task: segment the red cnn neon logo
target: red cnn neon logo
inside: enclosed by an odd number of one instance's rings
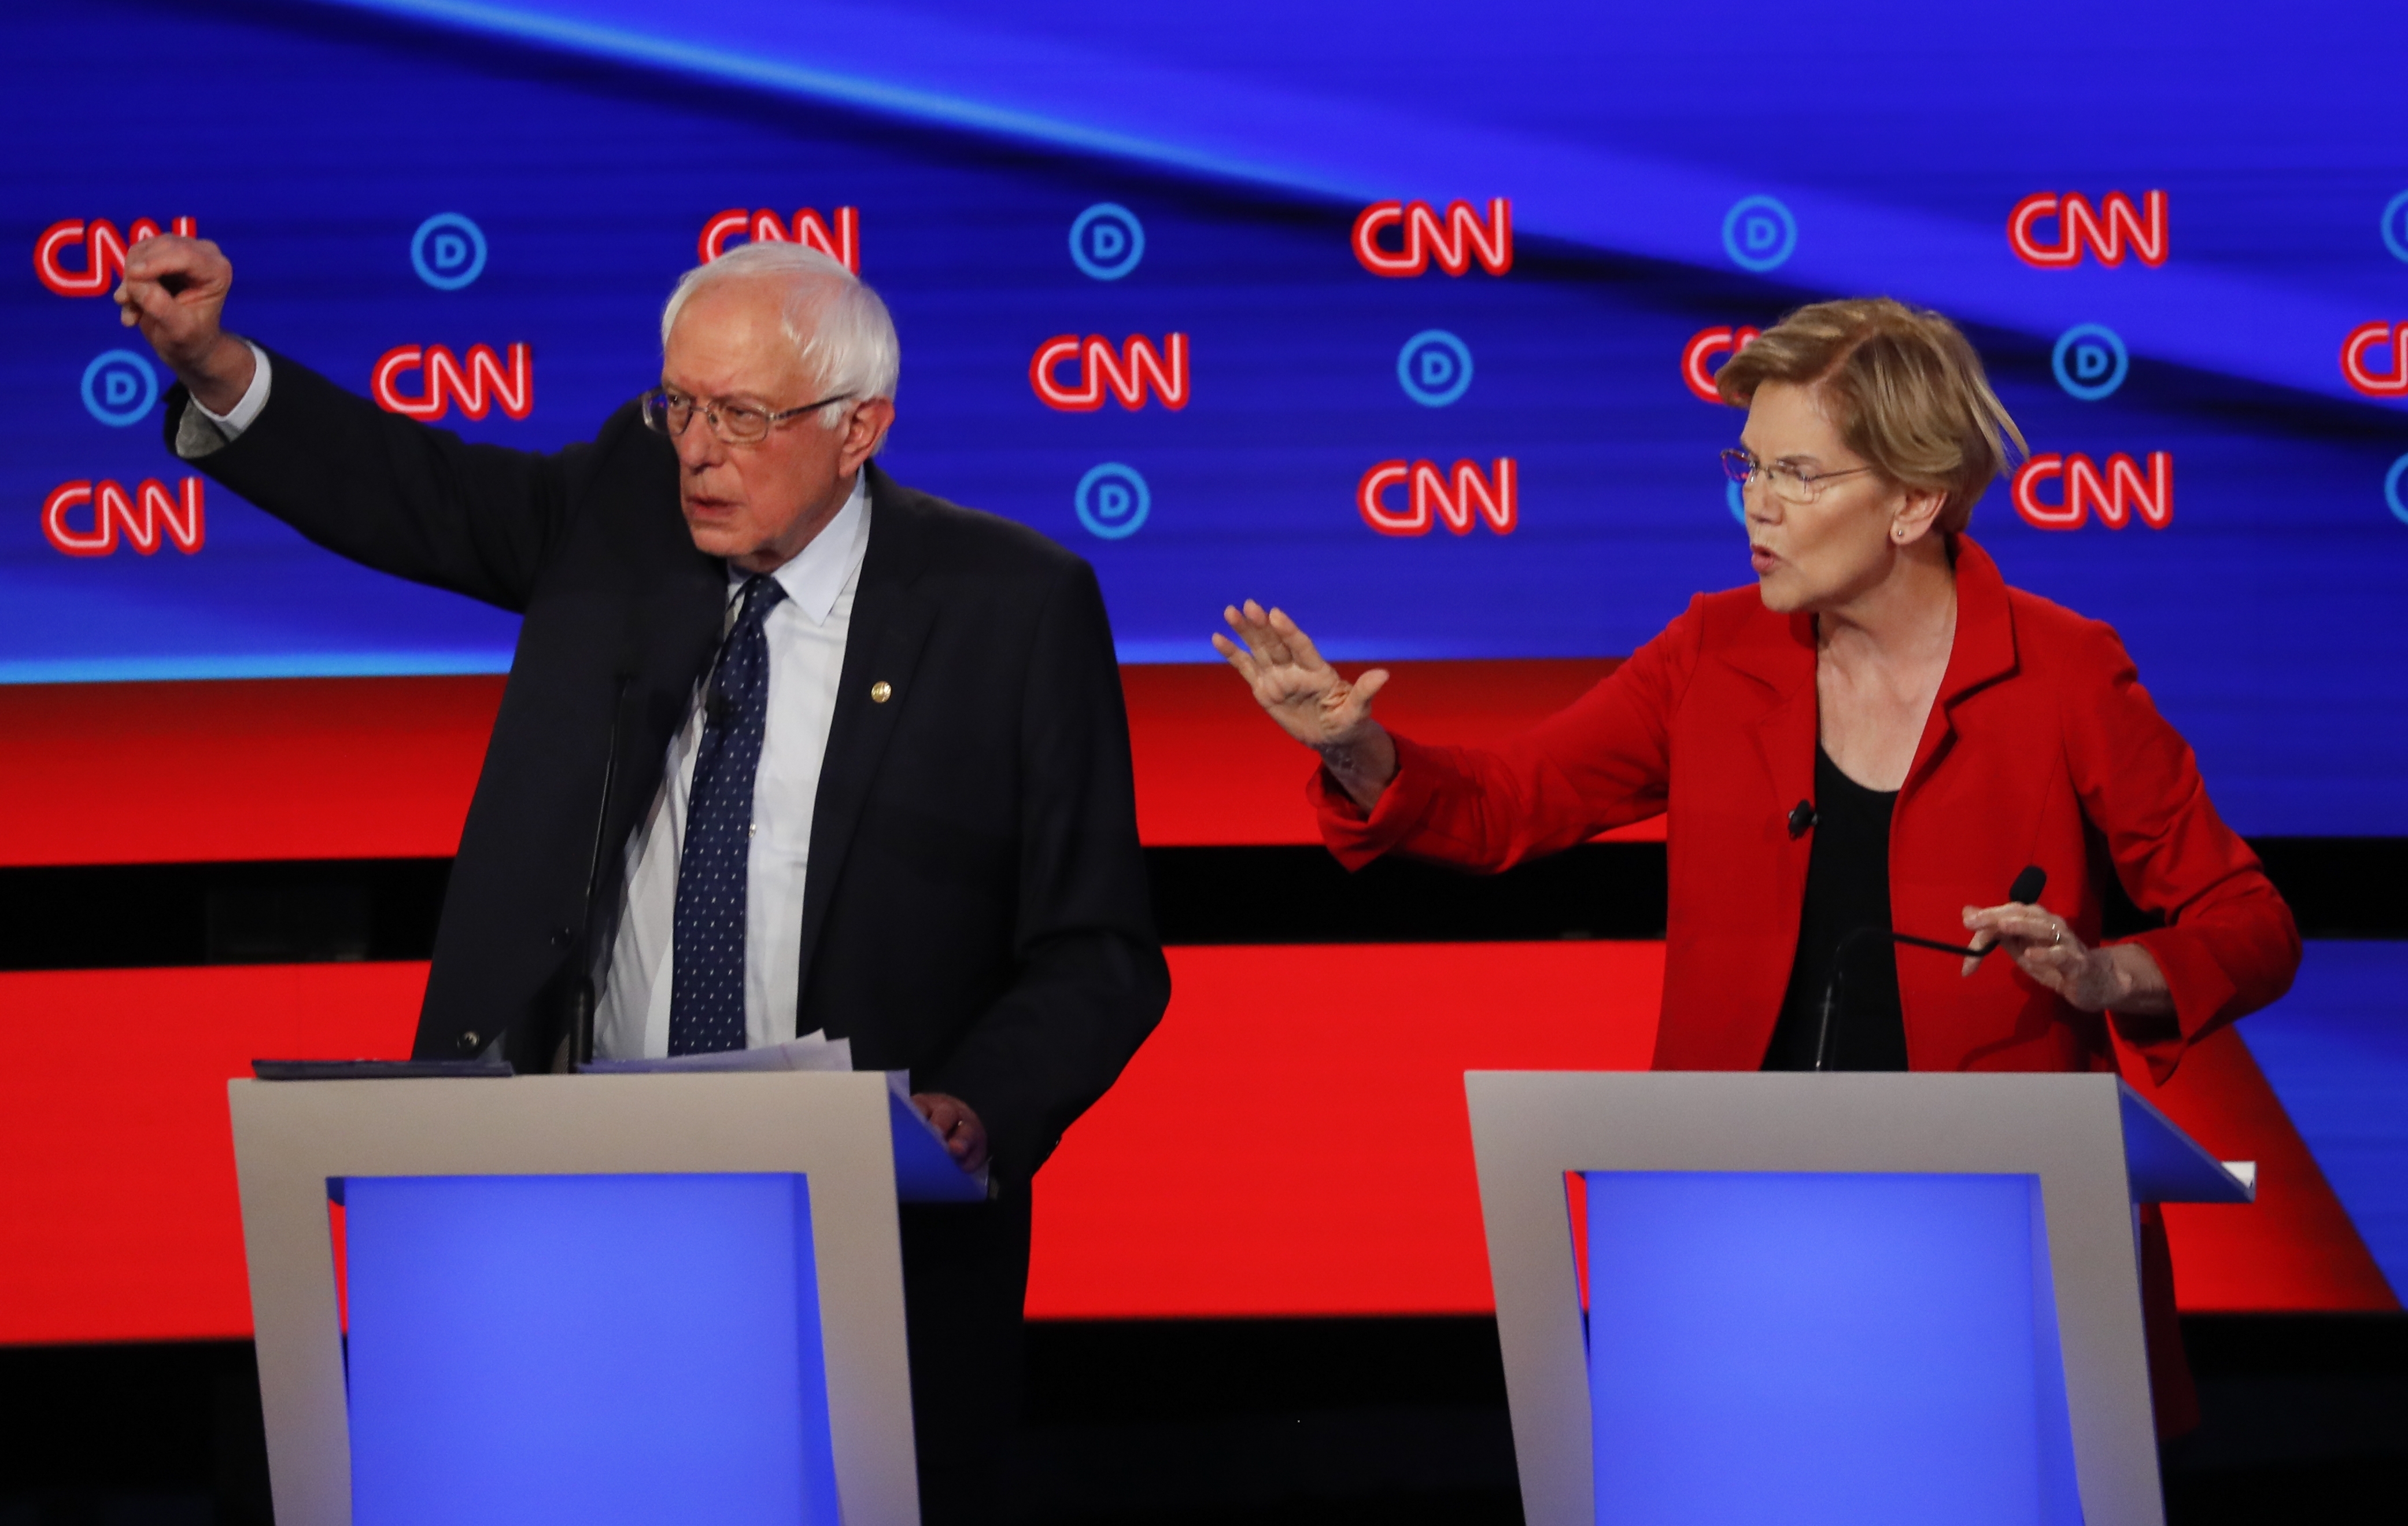
[[[2081,527],[2094,510],[2100,520],[2114,529],[2123,529],[2136,516],[2154,529],[2165,529],[2173,516],[2172,458],[2167,452],[2149,453],[2146,479],[2131,456],[2118,453],[2109,456],[2103,472],[2085,454],[2043,454],[2030,457],[2014,475],[2011,488],[2015,508],[2025,522],[2042,529],[2070,530]],[[2064,488],[2058,504],[2044,503],[2038,495],[2041,483],[2061,479]]]
[[[2169,250],[2167,193],[2160,191],[2145,192],[2141,211],[2123,192],[2110,192],[2097,209],[2081,194],[2035,193],[2016,204],[2010,216],[2007,234],[2015,255],[2028,265],[2042,268],[2065,268],[2079,265],[2086,247],[2103,266],[2120,266],[2128,246],[2143,265],[2153,268],[2164,265]],[[2057,242],[2046,245],[2039,240],[2035,224],[2048,218],[2057,219]]]
[[[1043,342],[1032,359],[1029,374],[1033,391],[1049,407],[1061,411],[1092,411],[1100,408],[1108,390],[1127,410],[1141,408],[1150,390],[1168,410],[1182,410],[1189,398],[1189,338],[1182,332],[1168,335],[1160,351],[1143,336],[1130,336],[1118,354],[1102,336],[1061,335]],[[1080,382],[1066,387],[1054,373],[1064,362],[1079,362]]]
[[[205,541],[204,491],[201,478],[182,477],[175,497],[158,480],[143,479],[131,497],[117,481],[78,481],[62,483],[46,497],[42,511],[43,532],[51,545],[67,555],[85,557],[111,555],[119,546],[121,530],[141,554],[149,555],[160,549],[163,524],[166,537],[187,554],[200,551]],[[71,511],[91,509],[91,528],[79,531],[68,520]]]
[[[2344,377],[2355,390],[2367,396],[2378,398],[2408,398],[2408,324],[2395,324],[2377,321],[2362,324],[2346,336],[2340,354]],[[2391,367],[2387,373],[2372,370],[2367,364],[2370,352],[2389,349]]]
[[[108,220],[66,220],[52,223],[38,238],[33,260],[39,279],[50,291],[65,297],[106,295],[113,280],[122,273],[129,247],[162,232],[161,226],[148,218],[134,221],[129,233],[123,235]],[[195,219],[180,216],[172,220],[168,230],[183,238],[195,236]],[[82,269],[70,269],[63,257],[79,245],[84,249]]]
[[[1759,337],[1756,327],[1709,327],[1693,336],[1684,347],[1682,359],[1682,376],[1689,390],[1703,401],[1719,404],[1722,400],[1716,389],[1714,376],[1708,364],[1717,355],[1737,353]]]
[[[1352,244],[1358,262],[1374,275],[1395,278],[1417,277],[1426,270],[1433,257],[1451,277],[1466,275],[1473,257],[1493,276],[1503,276],[1512,267],[1512,250],[1510,199],[1491,198],[1484,225],[1467,201],[1451,201],[1442,221],[1427,202],[1383,201],[1365,207],[1353,224]],[[1381,244],[1381,230],[1402,223],[1401,246],[1393,252]]]
[[[757,242],[790,242],[802,244],[837,259],[855,275],[859,275],[858,212],[853,206],[835,209],[833,232],[814,209],[801,209],[794,213],[790,231],[774,210],[733,209],[722,212],[706,223],[698,241],[699,263],[710,264],[728,252],[728,239],[740,237]]]
[[[376,401],[388,410],[422,420],[440,419],[454,403],[466,417],[482,420],[494,403],[511,420],[527,418],[533,405],[531,350],[525,342],[509,344],[508,369],[488,345],[471,345],[465,368],[452,351],[442,346],[398,346],[383,353],[374,368],[371,389]],[[421,396],[412,397],[399,391],[399,377],[409,370],[422,370],[424,389]]]
[[[1517,523],[1516,464],[1512,458],[1497,458],[1492,474],[1484,479],[1474,462],[1459,459],[1446,475],[1431,461],[1385,460],[1371,467],[1358,482],[1357,508],[1366,524],[1383,535],[1397,537],[1423,536],[1440,520],[1458,537],[1471,531],[1476,513],[1499,536],[1512,533]],[[1410,482],[1409,507],[1401,512],[1388,508],[1383,499],[1388,489]]]

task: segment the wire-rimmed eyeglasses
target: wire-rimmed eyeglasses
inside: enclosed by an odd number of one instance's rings
[[[703,401],[664,387],[646,393],[640,400],[641,416],[647,427],[670,438],[681,436],[698,411],[718,439],[730,444],[752,444],[764,439],[775,425],[838,402],[849,400],[851,394],[838,394],[795,409],[769,411],[724,400]]]
[[[1870,466],[1827,472],[1782,462],[1763,463],[1743,448],[1729,448],[1719,453],[1727,477],[1743,487],[1761,477],[1769,493],[1789,503],[1802,505],[1815,502],[1828,482],[1877,469]]]

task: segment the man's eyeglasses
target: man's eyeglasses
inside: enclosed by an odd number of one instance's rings
[[[652,430],[671,438],[681,436],[698,411],[718,439],[732,445],[760,442],[778,425],[851,397],[850,394],[835,395],[797,408],[771,412],[732,402],[700,400],[668,389],[654,389],[639,399],[643,422]]]
[[[1828,482],[1875,470],[1871,466],[1827,472],[1783,463],[1764,463],[1743,448],[1731,448],[1719,453],[1727,477],[1743,487],[1760,478],[1770,495],[1794,505],[1812,504],[1819,498]]]

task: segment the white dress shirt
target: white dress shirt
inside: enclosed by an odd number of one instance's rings
[[[850,621],[870,526],[865,472],[858,475],[846,503],[802,552],[772,573],[787,595],[764,620],[769,660],[769,694],[753,797],[752,834],[748,856],[745,990],[747,1046],[754,1047],[794,1040],[799,986],[800,932],[810,842],[819,778],[840,678]],[[707,679],[695,684],[685,723],[667,748],[662,786],[625,850],[623,907],[606,961],[599,966],[595,1053],[604,1058],[655,1058],[666,1056],[673,982],[675,891],[696,750],[701,733]],[[177,453],[188,459],[204,455],[242,434],[265,407],[270,384],[269,358],[254,344],[255,374],[243,397],[223,416],[193,401],[179,423]],[[745,573],[731,568],[723,632],[732,625]]]
[[[871,516],[863,473],[843,508],[802,552],[773,573],[787,595],[765,618],[770,683],[764,738],[754,783],[752,829],[748,862],[744,990],[747,1046],[755,1047],[795,1039],[805,881],[817,788],[842,669],[850,622]],[[623,907],[601,981],[595,1022],[595,1054],[604,1058],[650,1058],[666,1056],[673,985],[676,884],[708,681],[696,684],[684,726],[668,745],[661,788],[626,848]],[[732,624],[745,574],[730,568],[726,622]]]

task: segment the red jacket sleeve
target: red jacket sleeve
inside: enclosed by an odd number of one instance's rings
[[[1317,770],[1307,786],[1327,847],[1349,869],[1358,869],[1389,850],[1484,871],[1499,871],[1526,858],[1570,847],[1604,830],[1662,813],[1666,805],[1671,717],[1699,659],[1704,620],[1701,598],[1571,706],[1528,732],[1494,748],[1425,746],[1396,736],[1398,770],[1368,818],[1325,771]]]
[[[2120,882],[2137,907],[2164,916],[2167,926],[2124,940],[2146,948],[2164,973],[2174,1005],[2174,1025],[2116,1022],[2114,1028],[2147,1061],[2154,1080],[2164,1083],[2187,1046],[2218,1028],[2278,1000],[2289,988],[2301,955],[2293,915],[2251,850],[2220,818],[2210,800],[2190,747],[2155,708],[2122,644],[2104,625],[2092,625],[2075,682],[2062,686],[2069,769],[2087,820],[2102,833]]]

